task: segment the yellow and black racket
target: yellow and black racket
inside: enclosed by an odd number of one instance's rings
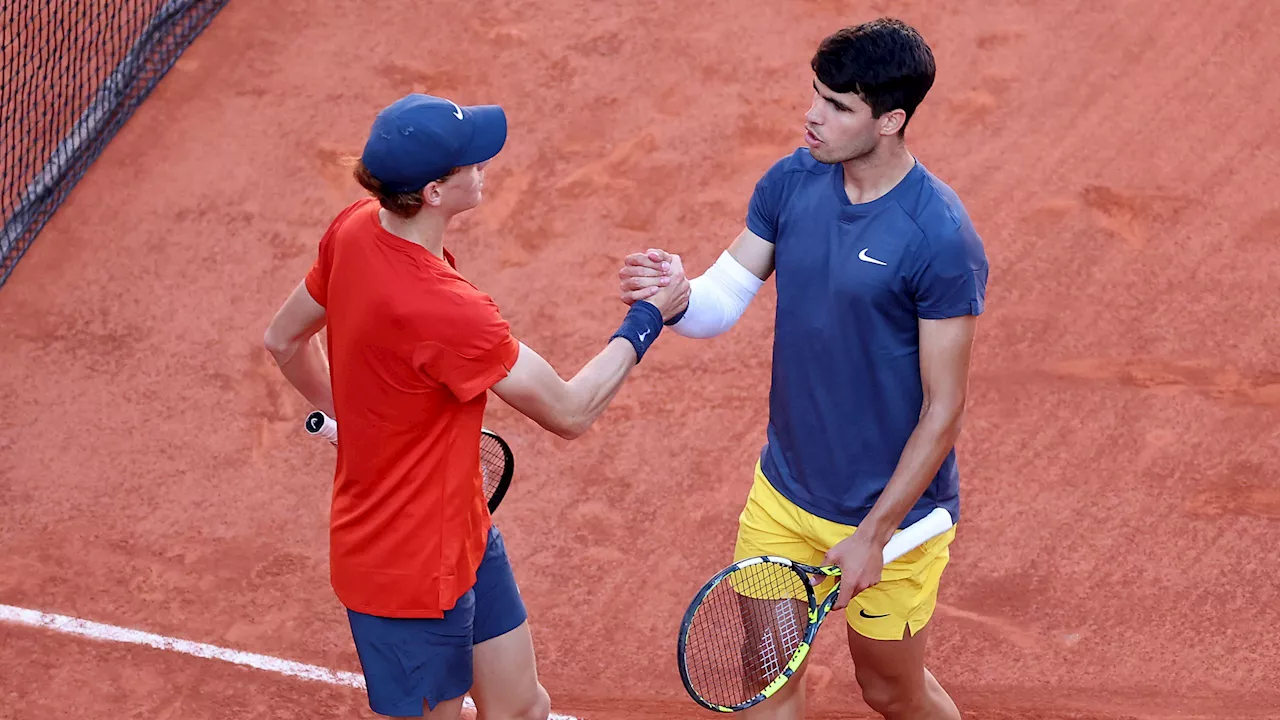
[[[479,460],[482,473],[484,493],[490,513],[494,512],[509,489],[514,473],[514,458],[510,446],[497,433],[482,427]],[[309,414],[305,422],[306,431],[310,434],[337,444],[338,431],[337,422],[322,411],[316,410]]]
[[[776,694],[801,666],[826,615],[838,597],[840,569],[834,566],[815,567],[774,556],[759,556],[737,561],[711,578],[697,594],[683,617],[678,642],[678,665],[682,681],[695,703],[717,712],[734,712],[749,708]],[[951,528],[954,521],[945,509],[939,508],[894,535],[884,548],[885,565]],[[819,602],[812,578],[836,577],[835,587]]]

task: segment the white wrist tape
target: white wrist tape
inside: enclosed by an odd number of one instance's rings
[[[683,336],[693,338],[709,338],[724,332],[734,325],[764,282],[736,261],[728,251],[724,251],[713,265],[702,275],[690,281],[690,297],[686,314],[670,329]]]

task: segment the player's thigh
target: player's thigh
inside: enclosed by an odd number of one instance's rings
[[[509,632],[476,645],[474,649],[474,680],[471,694],[476,706],[478,720],[545,720],[550,710],[550,699],[537,678],[536,659],[529,624],[525,622]]]
[[[527,616],[505,548],[505,541],[495,526],[490,532],[486,553],[478,570],[475,587],[476,607],[474,634],[472,695],[480,720],[544,720],[549,712],[549,699],[537,679],[536,659]]]
[[[816,549],[804,532],[804,513],[774,489],[757,464],[754,480],[740,516],[733,558],[735,562],[750,557],[768,555],[784,557],[797,562],[814,565],[821,564],[824,553]]]
[[[923,627],[919,633],[906,638],[895,640],[878,640],[866,637],[852,627],[847,627],[847,635],[850,652],[855,666],[855,674],[866,701],[875,709],[894,704],[899,701],[920,696],[925,692],[925,653],[929,631]]]
[[[956,532],[953,528],[946,533],[925,543],[886,566],[880,582],[859,594],[846,610],[848,645],[864,700],[874,709],[887,717],[943,717],[934,713],[942,709],[931,700],[928,685],[930,677],[925,668],[925,655],[929,632],[928,624],[936,606],[941,576],[949,560],[949,546]]]

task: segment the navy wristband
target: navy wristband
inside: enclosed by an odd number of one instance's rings
[[[646,351],[660,333],[663,326],[663,321],[661,313],[653,304],[647,301],[642,300],[634,303],[631,307],[618,330],[610,337],[610,341],[620,336],[630,342],[636,352],[638,364]]]
[[[680,321],[688,311],[688,305],[669,320],[665,321],[663,325],[670,326],[674,325]]]

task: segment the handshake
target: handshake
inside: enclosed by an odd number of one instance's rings
[[[629,306],[640,300],[647,301],[658,308],[664,322],[669,321],[684,311],[688,305],[690,294],[690,286],[684,270],[680,256],[651,248],[645,252],[628,255],[618,273],[619,279],[620,299]]]

